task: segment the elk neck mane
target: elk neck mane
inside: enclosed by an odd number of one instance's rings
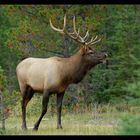
[[[78,52],[70,57],[69,56],[70,65],[68,66],[72,67],[69,69],[72,70],[68,73],[71,74],[72,79],[72,83],[77,83],[81,81],[89,70],[90,70],[92,66],[91,65],[86,63],[85,61],[81,50],[78,51]]]

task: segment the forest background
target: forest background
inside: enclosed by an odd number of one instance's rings
[[[115,110],[118,112],[129,112],[132,116],[126,115],[126,123],[135,116],[139,116],[140,110],[140,31],[140,5],[0,5],[0,78],[1,100],[0,104],[1,110],[1,120],[4,120],[14,116],[21,116],[20,101],[21,100],[19,88],[16,75],[16,66],[23,58],[30,57],[38,57],[45,58],[53,56],[68,57],[76,52],[79,45],[65,36],[62,36],[52,30],[49,24],[49,18],[53,20],[54,25],[62,27],[64,14],[67,14],[68,26],[69,30],[72,30],[72,19],[75,14],[76,18],[76,26],[79,27],[82,34],[89,30],[90,35],[99,35],[103,38],[101,43],[96,46],[97,49],[104,49],[108,54],[108,64],[101,64],[97,66],[88,73],[82,82],[77,85],[70,85],[66,92],[63,103],[63,113],[81,113],[92,112],[105,113],[109,111]],[[36,94],[29,107],[28,116],[39,116],[41,107],[41,100],[42,96]],[[49,111],[52,115],[56,113],[55,104],[55,97],[53,96],[50,101],[48,113]],[[133,126],[135,121],[138,127],[140,117],[138,117],[133,120]],[[140,127],[134,130],[133,132],[140,131]],[[130,125],[124,126],[129,128]]]

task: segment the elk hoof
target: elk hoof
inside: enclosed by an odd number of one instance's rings
[[[38,127],[34,127],[33,130],[36,131],[38,130]]]
[[[61,125],[59,125],[58,124],[57,129],[63,129]]]
[[[22,126],[22,130],[27,130],[27,127],[26,126]]]

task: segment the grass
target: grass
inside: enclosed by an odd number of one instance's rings
[[[89,110],[88,109],[82,110],[85,108],[81,108],[83,113],[80,113],[80,108],[78,108],[70,112],[66,111],[65,106],[63,106],[61,120],[62,118],[62,125],[63,129],[56,129],[56,120],[57,122],[56,114],[54,111],[53,114],[50,107],[49,107],[47,112],[40,124],[39,129],[38,131],[33,131],[32,129],[35,123],[38,119],[41,112],[41,103],[40,99],[34,98],[30,103],[27,108],[27,118],[26,116],[28,130],[24,132],[21,128],[21,109],[20,102],[18,102],[18,104],[14,106],[12,114],[6,119],[6,129],[4,132],[0,130],[0,134],[7,135],[118,135],[118,128],[120,128],[120,125],[121,117],[127,113],[130,114],[136,115],[140,115],[140,109],[139,105],[137,108],[131,107],[129,108],[125,105],[121,106],[123,105],[112,106],[108,104],[109,105],[95,106],[91,106]]]
[[[28,129],[27,131],[23,131],[21,128],[21,118],[17,117],[9,117],[6,121],[6,135],[114,135],[116,130],[119,119],[117,119],[118,114],[112,114],[108,113],[98,114],[95,115],[94,113],[84,113],[72,114],[68,113],[64,115],[62,115],[62,123],[63,129],[56,129],[56,115],[51,116],[49,115],[44,116],[44,118],[41,123],[38,131],[33,131],[32,128],[37,120],[39,118],[35,117],[32,117],[28,118],[27,116],[27,123]]]

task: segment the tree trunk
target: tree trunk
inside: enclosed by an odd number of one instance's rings
[[[66,35],[64,36],[63,47],[63,56],[65,57],[69,57],[70,56],[68,43],[68,39]]]
[[[0,118],[1,116],[2,129],[5,130],[5,118],[4,109],[4,105],[3,100],[2,91],[0,89],[0,107],[1,111]]]
[[[89,98],[88,90],[88,86],[89,82],[88,84],[89,79],[88,81],[89,76],[88,75],[81,81],[81,85],[80,83],[78,88],[81,88],[81,92],[82,92],[85,104],[88,105],[88,96]],[[80,15],[82,18],[82,32],[85,33],[86,32],[85,25],[85,17],[84,13],[81,12]]]

